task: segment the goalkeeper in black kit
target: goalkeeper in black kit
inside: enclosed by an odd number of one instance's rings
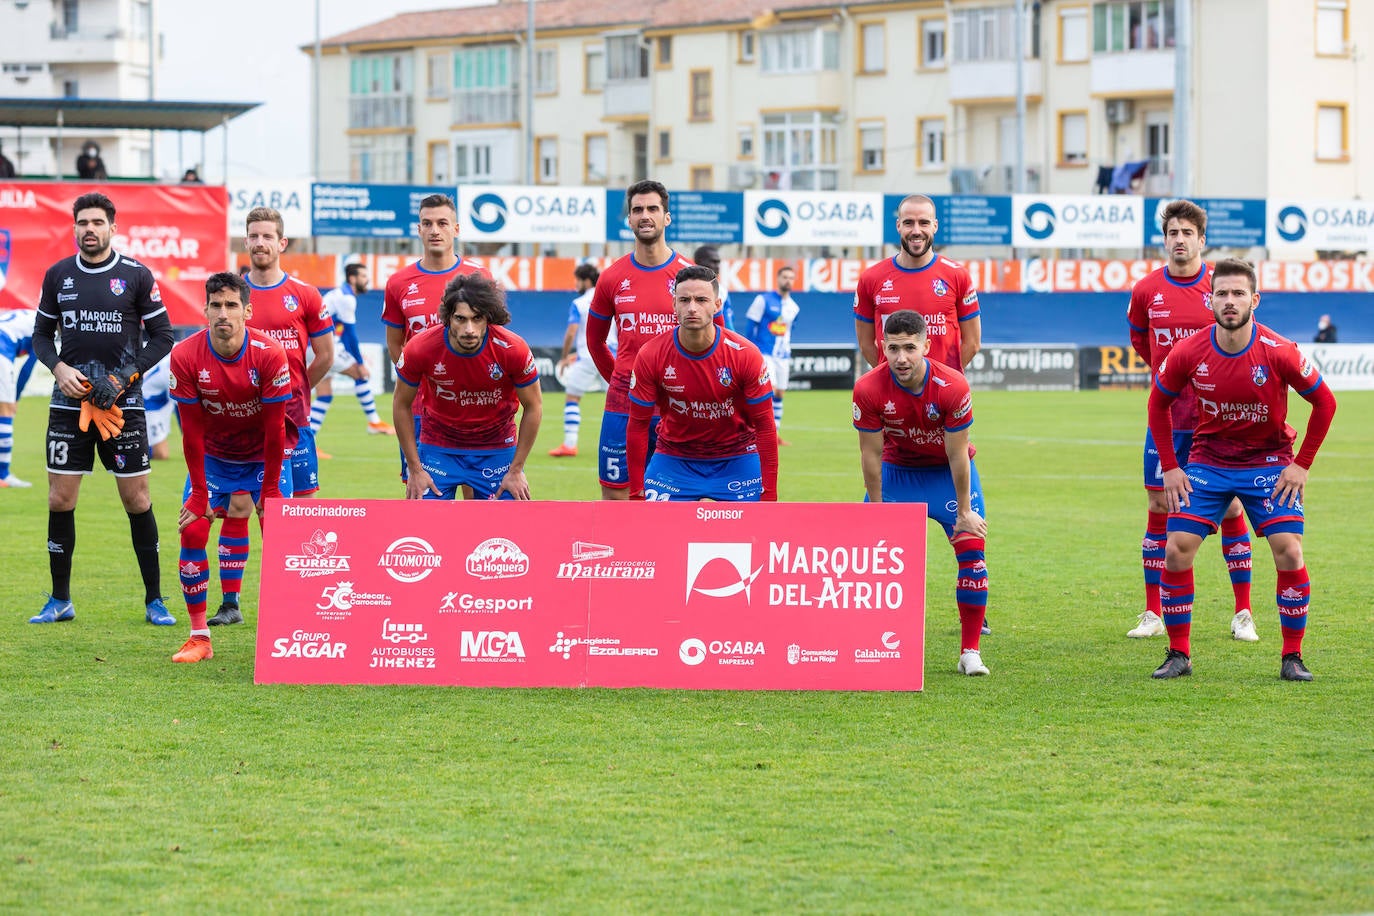
[[[94,471],[96,456],[113,477],[129,520],[134,550],[145,588],[145,620],[157,626],[176,624],[161,598],[157,525],[152,511],[147,476],[151,470],[139,377],[170,352],[175,336],[155,280],[149,268],[113,250],[115,207],[106,195],[88,192],[73,204],[74,232],[79,253],[55,263],[45,274],[33,336],[33,352],[54,374],[46,447],[49,490],[48,549],[52,582],[51,596],[30,623],[41,624],[72,620],[76,614],[69,589],[76,536],[74,514],[82,478]],[[148,343],[140,345],[145,330]]]

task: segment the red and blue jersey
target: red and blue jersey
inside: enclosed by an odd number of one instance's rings
[[[420,390],[416,399],[421,401],[421,442],[443,448],[471,450],[506,449],[516,444],[517,427],[514,418],[520,404],[516,389],[536,383],[539,377],[530,348],[522,338],[502,326],[489,326],[481,346],[471,354],[458,352],[450,345],[446,328],[438,326],[421,331],[406,344],[396,368],[399,380]]]
[[[882,459],[886,463],[906,467],[924,467],[946,465],[945,434],[966,429],[973,424],[972,402],[969,384],[961,372],[927,358],[925,371],[918,389],[914,391],[902,386],[886,363],[882,363],[862,376],[854,388],[852,410],[854,427],[862,432],[880,432],[884,435]]]
[[[385,287],[382,320],[385,325],[403,329],[407,343],[419,332],[439,324],[438,311],[447,284],[456,276],[476,274],[491,277],[482,262],[469,258],[460,258],[451,268],[441,271],[427,271],[418,261],[398,271],[389,278]]]
[[[1215,342],[1215,328],[1176,342],[1158,370],[1156,384],[1165,395],[1176,396],[1191,388],[1196,394],[1199,416],[1187,462],[1221,467],[1244,468],[1291,464],[1296,431],[1286,422],[1289,387],[1306,397],[1323,384],[1319,371],[1302,355],[1295,343],[1254,322],[1251,340],[1240,353],[1226,353]]]
[[[1155,372],[1178,343],[1216,324],[1210,304],[1212,269],[1206,263],[1195,276],[1176,279],[1163,267],[1138,281],[1133,288],[1128,308],[1127,321],[1133,347]],[[1198,421],[1197,398],[1191,390],[1185,390],[1171,407],[1171,420],[1175,431],[1186,432],[1194,429]]]
[[[676,331],[663,334],[640,346],[630,378],[629,400],[642,406],[657,406],[661,418],[657,433],[656,453],[683,458],[711,460],[738,456],[756,450],[755,432],[743,407],[772,399],[773,391],[767,368],[758,349],[736,332],[717,328],[714,344],[703,353],[693,353],[681,347]]]
[[[197,333],[175,345],[172,351],[168,383],[169,396],[175,401],[188,404],[199,403],[208,421],[202,429],[205,455],[233,463],[263,462],[265,434],[262,415],[263,404],[290,400],[293,396],[293,380],[286,351],[277,341],[258,329],[248,328],[240,351],[231,358],[222,357],[212,347],[209,330]],[[288,421],[285,440],[286,447],[294,446],[296,438],[295,427]]]
[[[249,281],[252,314],[247,323],[249,327],[259,330],[280,344],[286,355],[291,372],[293,397],[286,407],[288,419],[298,428],[307,427],[311,398],[311,387],[308,380],[306,353],[310,340],[332,333],[333,325],[317,289],[285,274],[279,282],[269,287],[256,286]]]
[[[861,275],[856,288],[853,310],[855,319],[875,324],[875,339],[880,364],[886,360],[883,350],[883,328],[888,317],[896,311],[909,309],[920,313],[925,320],[930,343],[929,358],[962,373],[961,348],[961,323],[981,315],[977,293],[968,270],[962,264],[938,255],[926,267],[911,269],[900,267],[894,257],[870,266]]]

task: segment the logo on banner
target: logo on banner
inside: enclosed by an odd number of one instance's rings
[[[689,599],[694,591],[709,597],[722,598],[744,593],[748,602],[751,598],[750,587],[763,569],[762,565],[752,570],[752,543],[704,543],[692,542],[688,544],[686,598]],[[718,586],[706,587],[698,585],[698,581],[707,567],[715,560],[722,560],[732,568],[739,577],[737,581],[730,581]]]
[[[756,209],[755,226],[762,235],[771,238],[777,238],[785,234],[790,227],[791,215],[790,208],[782,201],[772,197],[761,202]]]
[[[516,543],[508,539],[498,537],[488,539],[480,543],[467,558],[466,563],[467,572],[476,578],[484,580],[520,577],[526,575],[529,569],[529,558]]]
[[[496,232],[503,228],[507,220],[508,208],[504,199],[499,195],[492,193],[483,193],[474,198],[470,208],[469,221],[473,227],[482,232],[489,233]]]
[[[350,571],[349,556],[338,554],[338,536],[336,532],[326,532],[321,529],[315,529],[308,540],[301,543],[300,554],[288,555],[284,558],[284,568],[289,571],[298,573],[301,578],[324,576],[334,573],[344,573]]]
[[[679,658],[682,663],[690,667],[699,666],[713,656],[719,666],[755,666],[757,657],[766,655],[763,641],[713,640],[708,642],[695,637],[682,640],[679,649]]]
[[[271,658],[332,659],[344,659],[347,648],[347,643],[333,641],[332,635],[327,632],[314,632],[295,630],[290,637],[283,637],[274,640]]]
[[[1023,216],[1023,227],[1028,236],[1037,240],[1043,240],[1049,237],[1054,233],[1056,222],[1056,213],[1050,205],[1043,202],[1036,202],[1027,207]]]
[[[879,641],[879,647],[869,648],[855,648],[854,653],[854,660],[859,663],[879,663],[884,661],[901,660],[900,648],[901,640],[894,631],[886,631],[881,634]]]
[[[382,593],[355,592],[352,581],[341,581],[333,585],[324,587],[316,607],[319,612],[316,616],[326,619],[343,619],[351,616],[351,610],[356,606],[381,607],[389,607],[392,602],[390,596]]]
[[[466,662],[525,662],[525,655],[519,631],[465,631],[461,633],[460,646],[460,660]]]
[[[388,618],[383,621],[381,635],[383,639],[394,644],[407,643],[413,645],[421,642],[428,641],[429,637],[421,623],[397,623]]]
[[[400,538],[393,542],[380,557],[377,565],[383,568],[395,580],[406,583],[420,582],[442,566],[442,555],[435,553],[434,548],[424,539],[411,536]]]
[[[787,646],[787,661],[789,665],[817,663],[832,664],[838,662],[839,649],[804,649],[798,644],[794,643]]]
[[[1276,218],[1275,229],[1279,236],[1286,241],[1293,242],[1299,241],[1306,235],[1308,227],[1308,218],[1306,212],[1299,206],[1287,206],[1280,210]]]
[[[613,560],[615,549],[610,545],[578,540],[573,542],[571,549],[572,560],[560,564],[556,578],[573,580],[585,578],[604,579],[654,579],[656,570],[656,561],[630,560]]]
[[[589,656],[639,657],[655,657],[659,655],[658,647],[623,646],[620,639],[613,637],[569,637],[559,630],[554,642],[549,648],[550,653],[561,656],[565,660],[570,659],[573,649],[579,646],[585,646]]]
[[[2,188],[0,192],[0,208],[11,209],[37,209],[37,201],[35,193],[31,190],[15,188]]]

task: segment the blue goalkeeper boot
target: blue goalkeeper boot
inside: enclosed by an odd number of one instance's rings
[[[74,606],[70,599],[61,600],[50,596],[39,613],[28,620],[30,624],[44,624],[74,620]]]
[[[169,612],[162,599],[158,598],[146,604],[146,619],[148,623],[159,626],[172,626],[176,625],[176,620]]]

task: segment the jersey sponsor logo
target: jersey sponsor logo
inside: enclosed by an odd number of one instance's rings
[[[861,419],[862,413],[860,406],[856,403],[852,403],[852,415],[855,422],[857,422]]]

